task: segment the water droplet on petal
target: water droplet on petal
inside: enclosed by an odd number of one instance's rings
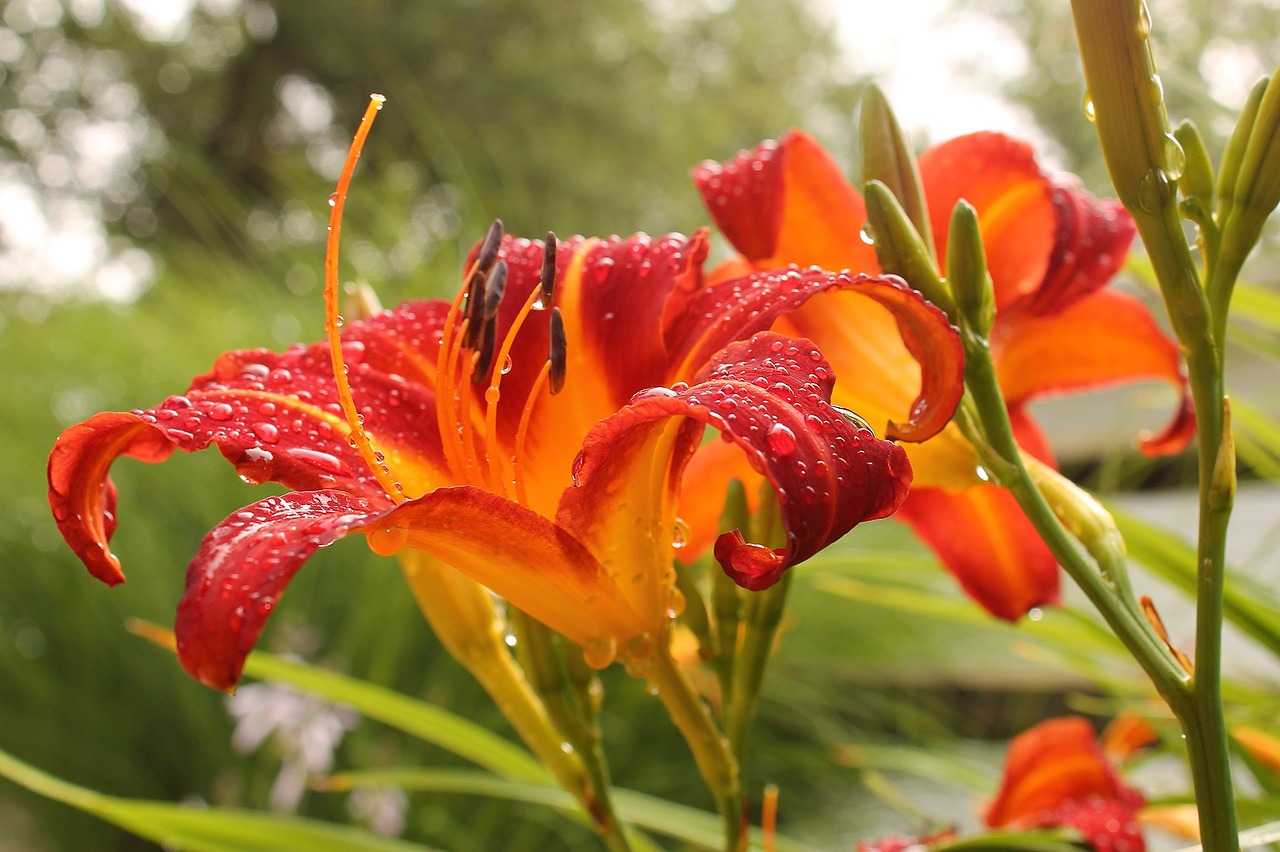
[[[772,451],[781,456],[788,456],[795,452],[797,445],[796,436],[790,428],[781,423],[775,423],[766,434],[766,442]]]
[[[393,555],[403,547],[407,540],[407,531],[400,528],[384,528],[371,531],[367,534],[368,545],[377,555],[386,556]]]
[[[218,421],[226,421],[231,419],[234,413],[234,409],[230,404],[224,403],[218,403],[211,407],[208,413],[210,419]]]
[[[612,637],[599,637],[588,640],[583,646],[583,654],[584,662],[593,669],[600,670],[607,668],[616,659],[617,649],[616,640]]]
[[[672,544],[673,549],[681,549],[685,547],[690,539],[691,533],[689,525],[682,519],[677,517],[674,522]]]

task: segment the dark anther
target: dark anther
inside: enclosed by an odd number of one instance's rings
[[[482,328],[483,302],[483,295],[486,285],[486,274],[477,266],[473,270],[467,282],[467,291],[464,317],[468,322],[466,334],[463,341],[463,345],[468,348],[475,348]]]
[[[551,394],[555,395],[562,389],[566,381],[567,361],[567,345],[564,325],[559,307],[555,307],[551,310],[549,333],[549,350],[548,359],[550,364],[549,377]]]
[[[496,315],[504,293],[508,272],[506,261],[499,260],[486,280],[483,313],[483,321],[490,324]]]
[[[503,225],[501,219],[494,219],[487,232],[476,257],[476,265],[478,269],[485,273],[489,271],[496,259],[503,234]]]
[[[484,324],[479,347],[471,378],[472,383],[478,384],[487,381],[489,372],[492,365],[496,344],[496,323],[490,322]]]
[[[557,240],[553,232],[548,231],[545,242],[540,283],[540,292],[539,301],[543,307],[550,307],[553,301],[556,269]]]

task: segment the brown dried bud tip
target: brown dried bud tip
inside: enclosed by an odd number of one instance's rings
[[[567,362],[567,345],[564,324],[559,307],[555,307],[551,310],[549,333],[549,349],[548,360],[550,364],[549,377],[551,394],[554,395],[560,392],[566,382]]]
[[[543,254],[543,261],[541,273],[539,301],[543,307],[549,307],[553,302],[556,268],[557,240],[553,232],[547,231]]]
[[[504,294],[508,273],[508,268],[505,261],[500,260],[494,267],[486,281],[483,311],[483,319],[485,323],[491,323],[496,315]]]

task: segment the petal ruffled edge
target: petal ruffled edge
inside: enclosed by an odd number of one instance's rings
[[[727,574],[746,589],[762,589],[774,584],[788,567],[803,561],[850,530],[857,523],[890,515],[906,496],[912,474],[905,450],[858,427],[829,402],[835,375],[811,341],[789,339],[770,332],[728,346],[691,387],[649,389],[634,396],[630,405],[599,425],[588,436],[578,472],[578,486],[565,491],[557,517],[593,547],[608,547],[621,499],[632,496],[624,485],[638,477],[665,476],[660,493],[649,497],[673,503],[687,461],[696,448],[705,424],[741,448],[754,468],[770,480],[778,497],[788,543],[778,549],[746,542],[738,530],[722,534],[715,544],[716,557]],[[672,507],[630,507],[631,514],[666,516]],[[673,416],[688,419],[672,437],[666,421]],[[663,449],[671,461],[662,465]]]
[[[206,535],[187,570],[185,590],[178,607],[175,631],[179,661],[192,677],[213,688],[229,692],[238,681],[246,659],[260,635],[281,594],[305,561],[318,549],[332,543],[386,509],[386,504],[380,505],[342,491],[297,492],[266,498],[229,516]]]
[[[677,335],[683,342],[683,375],[691,371],[693,365],[705,363],[727,344],[769,327],[779,317],[798,309],[820,292],[846,288],[872,299],[892,313],[905,346],[921,366],[921,389],[905,421],[890,421],[887,432],[890,437],[911,442],[924,441],[940,432],[949,422],[963,394],[964,353],[959,335],[945,314],[896,275],[872,276],[829,272],[814,266],[803,270],[793,266],[786,269],[755,273],[743,278],[726,280],[700,290],[689,300],[687,316]]]

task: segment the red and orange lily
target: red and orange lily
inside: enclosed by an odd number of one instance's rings
[[[953,378],[959,371],[958,344],[945,316],[895,280],[813,270],[763,273],[710,286],[704,280],[705,235],[535,241],[502,237],[496,228],[474,254],[456,300],[411,302],[361,321],[331,324],[329,342],[274,352],[263,349],[225,353],[183,393],[146,410],[99,414],[63,432],[49,458],[50,501],[59,529],[93,575],[111,585],[125,578],[107,545],[115,527],[116,493],[107,472],[119,455],[159,463],[177,449],[189,452],[215,446],[247,482],[278,482],[291,490],[235,511],[206,536],[190,564],[176,625],[180,661],[193,676],[217,688],[230,688],[289,580],[316,549],[359,531],[379,554],[415,547],[454,567],[582,646],[589,662],[603,667],[616,657],[639,659],[681,607],[672,571],[682,475],[709,425],[775,487],[788,537],[777,550],[747,542],[734,530],[719,537],[717,555],[726,572],[745,587],[761,588],[862,521],[887,516],[901,505],[911,480],[911,465],[900,446],[877,438],[830,401],[836,374],[811,342],[766,330],[775,317],[827,289],[851,289],[889,308],[914,346],[935,351],[937,368]],[[950,411],[904,423],[906,429],[939,429]],[[691,488],[683,496],[694,501],[723,499]]]
[[[1030,454],[1052,464],[1052,452],[1025,407],[1035,397],[1142,379],[1166,380],[1183,394],[1178,414],[1162,434],[1141,441],[1144,453],[1174,452],[1186,445],[1194,428],[1178,351],[1137,299],[1103,287],[1123,263],[1135,229],[1119,203],[1100,201],[1041,171],[1028,145],[991,132],[953,139],[922,153],[919,168],[938,256],[945,257],[949,216],[962,197],[976,208],[995,290],[997,313],[991,339],[997,371],[1019,442]],[[694,179],[720,229],[740,255],[711,274],[713,281],[792,263],[875,273],[880,267],[866,233],[866,206],[830,155],[808,135],[795,131],[722,164],[707,162],[694,171]],[[974,451],[954,424],[930,439],[907,448],[917,476],[900,514],[932,548],[973,598],[998,617],[1014,620],[1033,608],[1059,599],[1059,574],[1055,559],[1011,496],[1001,488],[983,484]],[[814,340],[843,377],[834,399],[879,425],[907,407],[921,382],[916,358],[896,333],[891,317],[857,293],[835,293],[814,299],[775,322],[773,330]]]
[[[1002,786],[983,817],[988,827],[1045,827],[1067,826],[1079,831],[1095,852],[1143,852],[1146,846],[1135,816],[1146,800],[1141,794],[1126,785],[1104,754],[1088,721],[1081,717],[1068,717],[1045,720],[1011,740]]]

